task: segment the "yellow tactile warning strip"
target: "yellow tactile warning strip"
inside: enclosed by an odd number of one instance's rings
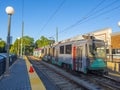
[[[30,73],[29,70],[31,65],[27,58],[27,57],[24,56],[24,57],[26,64],[29,77],[30,81],[31,87],[32,90],[46,90],[45,86],[44,85],[38,76],[35,70],[33,71],[35,72]]]

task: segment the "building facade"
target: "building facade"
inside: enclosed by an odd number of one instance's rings
[[[116,61],[120,61],[120,32],[115,32],[117,33],[112,33],[111,36],[111,40],[112,48],[112,52],[113,58],[117,59],[116,60]]]

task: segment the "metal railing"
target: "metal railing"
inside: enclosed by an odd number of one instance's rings
[[[0,58],[0,77],[1,75],[4,74],[6,68],[6,57],[5,54],[4,55],[3,54],[0,55],[1,58]],[[9,66],[11,66],[17,60],[17,56],[16,55],[13,55],[12,54],[9,56]],[[3,55],[3,56],[2,55]]]
[[[110,55],[107,55],[106,61],[110,64],[108,64],[108,69],[111,71],[118,73],[120,73],[120,55],[114,54]]]
[[[111,55],[107,55],[106,60],[112,62],[116,62],[120,63],[120,55],[113,54]]]

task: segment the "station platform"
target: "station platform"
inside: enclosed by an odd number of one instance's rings
[[[8,76],[3,75],[0,79],[0,90],[46,90],[45,86],[44,85],[38,76],[35,70],[33,72],[32,69],[33,69],[30,63],[27,59],[27,58],[23,59],[19,59],[9,68],[9,72]]]

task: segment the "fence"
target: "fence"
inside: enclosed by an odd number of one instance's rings
[[[106,60],[110,62],[120,62],[120,55],[118,54],[113,54],[111,55],[107,55],[106,59],[107,58]]]
[[[7,57],[5,53],[4,56],[2,53],[0,56],[0,77],[3,73],[4,74],[6,66],[6,61]],[[10,66],[17,60],[17,56],[15,54],[11,54],[9,57],[9,66]]]
[[[5,64],[6,66],[5,58],[0,58],[0,77],[5,71]]]
[[[120,55],[113,54],[111,55],[107,55],[107,60],[106,58],[107,64],[108,69],[116,72],[120,73]]]

